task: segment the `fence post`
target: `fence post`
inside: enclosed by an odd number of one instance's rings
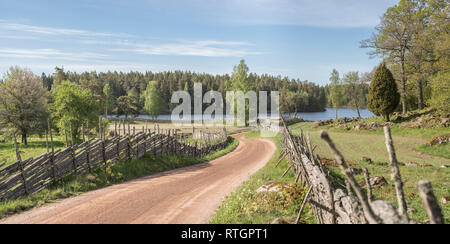
[[[131,148],[130,139],[130,135],[128,135],[127,138],[127,153],[128,159],[131,159]]]
[[[82,135],[83,142],[85,142],[85,131],[84,124],[82,124],[82,129],[81,127]]]
[[[70,124],[70,129],[71,143],[72,148],[74,145],[74,140],[73,135],[72,124]]]
[[[105,167],[107,166],[106,155],[105,140],[103,139],[101,139],[102,153],[102,157]]]
[[[77,167],[75,157],[74,142],[73,135],[72,124],[70,124],[70,129],[71,141],[71,145],[70,149],[71,151],[71,155],[73,167],[74,172],[77,173]]]
[[[117,135],[117,123],[114,119],[114,137],[118,136]]]
[[[47,120],[49,135],[50,133],[51,147],[51,153],[50,160],[52,168],[52,173],[53,183],[56,179],[56,172],[54,158],[54,146],[52,132],[50,121],[50,119]]]
[[[24,186],[25,192],[27,195],[29,194],[26,179],[26,175],[25,177],[23,163],[21,159],[20,153],[17,142],[16,136],[14,133],[14,144],[16,155],[17,160],[18,162],[19,168],[23,182]]]
[[[120,133],[119,136],[118,136],[116,145],[117,149],[117,160],[120,160]],[[119,124],[119,128],[120,130],[120,126]]]
[[[64,128],[64,132],[65,138],[66,147],[69,147],[68,141],[67,130],[68,129]]]
[[[98,131],[99,135],[99,139],[102,139],[102,120],[100,115],[99,117],[99,126],[98,124],[99,130]]]
[[[123,134],[123,136],[126,136],[126,129],[125,120],[122,120]]]
[[[90,164],[90,139],[88,135],[88,140],[86,146],[86,155],[88,170],[90,170],[91,169]]]

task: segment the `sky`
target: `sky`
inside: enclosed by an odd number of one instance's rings
[[[398,0],[126,0],[0,0],[0,75],[4,75],[13,64],[30,69],[37,74],[53,73],[56,66],[75,72],[94,71],[100,72],[113,71],[162,71],[185,70],[215,74],[231,73],[240,60],[244,58],[252,73],[286,76],[292,79],[306,80],[323,85],[329,83],[330,72],[335,68],[342,74],[350,71],[369,72],[379,63],[379,59],[372,59],[366,54],[369,50],[359,48],[359,42],[370,37],[387,8],[396,4]]]

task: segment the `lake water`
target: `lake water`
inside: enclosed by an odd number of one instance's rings
[[[313,112],[297,113],[297,116],[299,116],[306,120],[313,121],[322,120],[335,119],[335,112],[333,108],[328,108],[323,112]],[[357,117],[357,112],[354,110],[346,108],[338,109],[338,118],[349,117]],[[367,109],[361,109],[360,111],[361,117],[365,118],[370,117],[375,115]],[[171,115],[161,115],[157,117],[157,120],[165,121],[171,120]],[[136,118],[146,120],[151,120],[153,117],[146,115],[140,115]],[[108,118],[124,118],[124,116],[116,116],[112,115]],[[193,115],[194,119],[201,117],[198,115]]]

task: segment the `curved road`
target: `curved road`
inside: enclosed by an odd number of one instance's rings
[[[252,174],[264,166],[274,154],[276,147],[271,141],[261,139],[251,140],[245,139],[244,133],[233,136],[238,139],[240,143],[236,150],[222,157],[210,162],[161,173],[120,184],[83,194],[79,196],[63,200],[57,203],[34,209],[19,215],[13,216],[2,221],[0,223],[43,223],[47,224],[60,223],[129,223],[133,224],[142,223],[206,223],[215,212],[223,200],[228,195]]]

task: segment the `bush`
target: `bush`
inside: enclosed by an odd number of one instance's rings
[[[367,104],[370,111],[377,115],[383,115],[389,122],[389,115],[394,112],[400,100],[400,95],[398,92],[397,85],[393,76],[389,69],[388,69],[383,62],[376,70],[369,88],[369,91],[367,99]]]

